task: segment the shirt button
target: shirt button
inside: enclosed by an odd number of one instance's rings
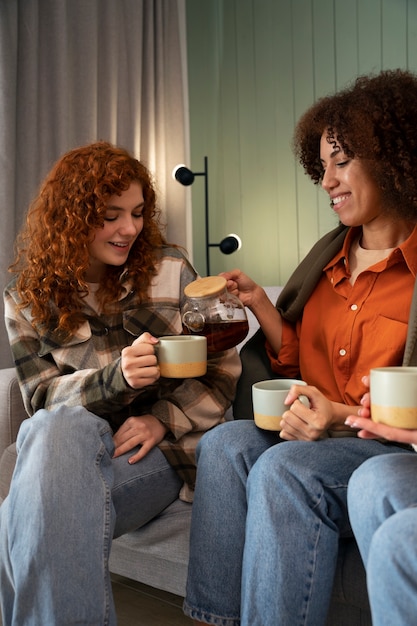
[[[339,352],[340,356],[345,356],[346,354],[346,350],[344,349],[340,349]]]
[[[352,311],[356,311],[358,309],[358,305],[356,304],[352,304],[350,308],[351,308]]]

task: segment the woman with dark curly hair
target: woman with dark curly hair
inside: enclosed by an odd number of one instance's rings
[[[22,425],[17,438],[17,461],[9,494],[0,508],[0,599],[4,624],[116,624],[108,566],[112,539],[146,524],[179,497],[191,502],[195,479],[195,447],[203,432],[221,423],[233,397],[241,365],[235,349],[210,356],[206,375],[196,379],[161,379],[154,348],[160,336],[182,334],[180,310],[185,286],[198,276],[180,249],[166,243],[161,231],[154,186],[147,168],[123,149],[101,142],[69,151],[51,169],[29,211],[25,225],[17,241],[16,276],[5,290],[5,320],[23,398],[29,417]]]
[[[395,70],[357,79],[351,87],[318,101],[303,115],[294,132],[295,154],[314,183],[322,185],[341,224],[322,238],[293,273],[274,307],[261,287],[237,269],[225,274],[230,288],[259,320],[273,376],[303,379],[308,386],[292,386],[286,400],[287,407],[280,424],[280,433],[261,430],[249,419],[224,424],[202,438],[197,451],[198,474],[192,518],[190,563],[184,611],[198,623],[253,626],[325,625],[331,597],[340,536],[352,536],[346,505],[347,484],[353,471],[368,458],[389,453],[415,453],[399,444],[359,438],[344,420],[359,411],[366,388],[362,379],[372,367],[392,365],[417,365],[417,300],[415,289],[417,266],[417,77],[407,71]],[[243,374],[254,365],[249,351],[242,351]],[[309,408],[297,400],[300,393],[309,397]]]

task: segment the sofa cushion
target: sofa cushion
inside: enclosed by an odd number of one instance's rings
[[[110,558],[110,570],[114,573],[181,596],[185,596],[185,584],[188,565],[189,543],[189,535],[192,505],[177,499],[158,516],[140,529],[113,540]]]

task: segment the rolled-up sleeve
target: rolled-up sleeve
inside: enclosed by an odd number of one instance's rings
[[[271,369],[278,374],[290,378],[295,378],[299,376],[300,367],[299,364],[299,339],[297,326],[283,319],[282,322],[282,345],[278,356],[273,350],[269,343],[266,341],[266,350],[270,361]]]

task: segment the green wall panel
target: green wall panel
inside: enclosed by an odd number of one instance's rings
[[[348,84],[359,74],[378,71],[382,68],[407,67],[417,71],[417,0],[187,0],[187,37],[190,107],[191,167],[194,171],[202,171],[204,155],[209,158],[210,242],[217,243],[230,232],[237,232],[243,240],[243,249],[227,257],[216,248],[210,248],[211,274],[239,267],[263,285],[283,283],[318,238],[337,224],[326,194],[312,184],[295,161],[291,146],[293,130],[298,118],[314,100]],[[194,262],[201,274],[205,275],[204,209],[203,180],[197,178],[192,188],[193,212]]]

